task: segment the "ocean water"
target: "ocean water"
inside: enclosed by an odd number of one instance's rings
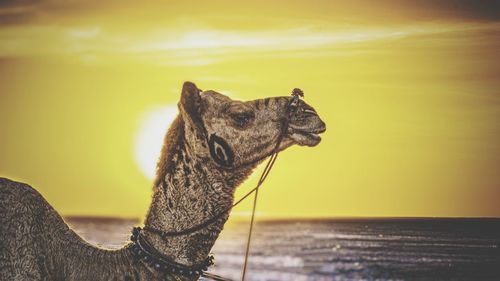
[[[500,280],[500,219],[334,219],[330,220],[272,221],[259,222],[255,225],[246,280],[260,280],[264,281],[279,280],[316,281],[345,280]],[[210,270],[213,273],[236,280],[240,278],[246,239],[249,224],[242,222],[230,224],[223,232],[213,249],[217,264]],[[117,220],[69,219],[70,224],[89,241],[106,247],[117,248],[127,241],[131,228],[135,221]]]

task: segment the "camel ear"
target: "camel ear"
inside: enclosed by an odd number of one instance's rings
[[[197,88],[196,84],[186,81],[188,82],[184,82],[181,94],[181,98],[179,104],[179,108],[183,115],[187,117],[200,132],[204,133],[204,127],[201,116],[201,98],[200,94],[201,90]]]
[[[198,114],[199,116],[201,103],[200,91],[193,82],[184,82],[182,89],[180,102],[179,105],[180,109],[187,113],[190,116]]]

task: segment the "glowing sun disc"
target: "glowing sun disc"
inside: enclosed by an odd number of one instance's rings
[[[140,118],[138,130],[136,134],[134,146],[134,157],[140,171],[149,179],[155,178],[156,164],[160,154],[166,132],[178,113],[177,105],[166,105],[168,106],[155,107],[145,112]]]

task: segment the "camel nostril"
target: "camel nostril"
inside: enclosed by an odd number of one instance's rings
[[[318,116],[318,115],[314,110],[310,109],[304,109],[302,113],[306,115]]]

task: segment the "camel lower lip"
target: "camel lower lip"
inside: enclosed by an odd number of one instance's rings
[[[289,136],[293,139],[295,143],[304,146],[315,146],[321,142],[320,134],[326,131],[326,127],[321,121],[321,124],[317,124],[311,127],[307,127],[299,128],[301,127],[296,127],[292,124],[288,129]]]
[[[302,131],[295,131],[291,134],[291,138],[295,140],[294,141],[300,145],[309,146],[314,146],[320,143],[321,139],[321,138],[317,133]]]
[[[321,138],[317,133],[307,132],[299,132],[299,133],[304,135],[312,139],[317,140],[321,140]]]
[[[321,140],[321,136],[320,138],[319,133],[321,133],[325,130],[311,131],[298,131],[300,130],[293,132],[299,134],[306,136],[315,140]]]

